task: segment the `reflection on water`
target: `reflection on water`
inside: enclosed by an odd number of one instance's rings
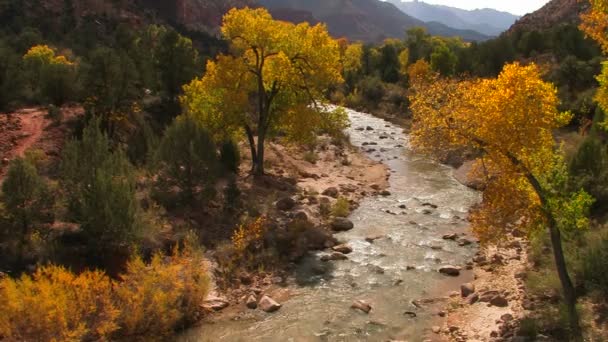
[[[296,284],[292,290],[294,295],[275,314],[267,314],[257,311],[249,313],[243,320],[221,322],[189,330],[180,339],[184,341],[379,341],[393,339],[406,339],[412,341],[420,341],[433,336],[429,331],[434,322],[437,308],[412,304],[413,300],[437,297],[465,282],[471,276],[466,274],[457,279],[445,277],[435,272],[439,265],[446,264],[463,265],[476,251],[474,246],[460,248],[455,241],[442,240],[444,234],[466,231],[467,223],[463,220],[469,207],[480,199],[478,194],[458,183],[452,176],[449,168],[430,161],[411,152],[406,135],[401,128],[367,114],[349,111],[352,126],[349,130],[352,144],[363,149],[373,159],[383,162],[391,168],[390,196],[366,198],[351,216],[356,229],[335,235],[341,241],[348,242],[353,249],[348,260],[325,263],[319,262],[319,255],[313,255],[301,262],[296,273]],[[361,298],[372,304],[373,308],[369,315],[350,309],[351,302]],[[364,239],[369,236],[383,236],[371,244]],[[406,311],[415,312],[417,316],[413,318]],[[319,268],[325,268],[326,272],[320,275]]]

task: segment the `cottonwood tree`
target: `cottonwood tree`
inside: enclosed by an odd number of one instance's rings
[[[584,191],[568,192],[566,184],[568,176],[565,163],[559,152],[555,151],[552,130],[568,123],[571,118],[571,114],[558,112],[556,108],[558,101],[556,88],[552,84],[542,81],[539,69],[534,65],[508,64],[496,79],[457,81],[442,78],[435,73],[413,79],[414,94],[410,98],[414,121],[411,144],[418,150],[436,156],[447,149],[460,148],[470,148],[481,152],[483,166],[474,171],[486,176],[487,186],[483,193],[483,200],[479,207],[471,213],[473,229],[482,241],[498,241],[504,239],[511,226],[529,230],[547,226],[551,241],[557,271],[563,290],[564,298],[568,308],[571,328],[575,336],[580,334],[576,305],[576,295],[567,267],[562,246],[562,233],[575,229],[586,227],[588,210],[593,201]]]
[[[591,4],[591,7],[589,11],[581,16],[582,22],[579,28],[583,31],[590,37],[598,42],[602,49],[605,55],[608,55],[608,0],[589,0]],[[608,113],[608,61],[604,61],[603,64],[602,72],[597,78],[600,85],[595,98],[601,109],[606,113]],[[608,120],[605,120],[602,124],[603,129],[608,129]]]
[[[331,86],[342,82],[339,44],[330,37],[324,25],[309,26],[305,23],[296,25],[273,19],[266,9],[246,9],[230,10],[223,19],[222,32],[231,45],[231,55],[219,55],[214,61],[208,62],[205,75],[185,86],[181,102],[186,112],[200,120],[216,135],[230,135],[240,130],[244,131],[250,146],[252,161],[252,172],[257,175],[264,174],[265,144],[268,136],[280,132],[297,141],[313,139],[319,128],[336,132],[345,126],[346,119],[344,113],[330,112],[322,104],[327,89]]]

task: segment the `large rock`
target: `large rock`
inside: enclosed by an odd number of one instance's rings
[[[220,311],[229,306],[229,302],[226,299],[218,297],[211,297],[209,298],[203,302],[202,307],[210,311]]]
[[[350,230],[354,228],[354,226],[353,222],[345,218],[339,217],[337,217],[332,221],[331,226],[332,230],[337,231],[346,231]]]
[[[464,299],[475,292],[475,285],[471,283],[466,283],[461,285],[461,295]]]
[[[286,197],[282,198],[276,202],[276,208],[279,210],[283,211],[287,211],[293,209],[296,205],[296,204],[295,200],[290,197]]]
[[[333,250],[340,253],[344,254],[348,254],[352,252],[353,251],[352,247],[349,246],[345,244],[343,244],[335,246],[331,249]]]
[[[508,300],[503,296],[499,295],[492,298],[489,303],[493,306],[502,307],[507,307],[508,305]]]
[[[334,252],[328,255],[323,255],[320,259],[320,260],[325,262],[330,261],[347,260],[348,258],[347,256],[339,252]]]
[[[459,276],[460,274],[461,268],[456,266],[448,265],[446,265],[439,268],[439,272],[445,275],[452,276]]]
[[[356,300],[351,306],[352,310],[353,309],[359,310],[367,314],[372,310],[372,308],[370,304],[362,300]]]
[[[259,308],[264,311],[267,312],[274,312],[280,309],[282,305],[278,303],[274,300],[268,296],[264,295],[260,300],[258,304]]]
[[[250,295],[246,300],[246,306],[251,309],[256,309],[258,304],[257,301],[256,296],[252,295]]]

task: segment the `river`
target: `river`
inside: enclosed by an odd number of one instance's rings
[[[477,245],[459,246],[457,242],[441,239],[444,234],[467,232],[468,224],[465,219],[469,208],[479,200],[479,194],[455,181],[450,168],[429,160],[411,151],[407,136],[400,127],[368,114],[347,110],[352,124],[348,131],[353,145],[360,148],[373,159],[384,162],[390,169],[390,196],[367,197],[349,217],[356,224],[353,230],[335,235],[339,240],[346,242],[353,248],[348,260],[322,263],[318,260],[323,252],[310,256],[300,263],[291,290],[292,296],[277,313],[267,314],[256,310],[237,321],[233,320],[206,325],[189,330],[179,338],[182,342],[197,341],[384,341],[394,339],[416,341],[435,338],[430,328],[438,322],[437,313],[446,303],[425,301],[420,305],[416,300],[444,297],[450,291],[458,290],[460,284],[471,280],[471,272],[464,272],[458,278],[447,277],[436,272],[439,267],[447,264],[463,266],[477,252]],[[373,308],[369,315],[350,308],[353,300],[366,300]],[[371,244],[364,239],[370,236],[382,236]],[[326,267],[326,272],[318,276],[318,267]]]

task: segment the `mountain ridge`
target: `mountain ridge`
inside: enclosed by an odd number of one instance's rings
[[[418,26],[426,27],[430,34],[448,36],[459,36],[468,41],[476,40],[481,41],[489,39],[489,36],[470,30],[455,29],[440,23],[427,23],[404,13],[393,4],[389,2],[377,0],[259,0],[260,4],[272,12],[294,10],[310,12],[312,17],[327,24],[331,34],[337,37],[345,37],[355,41],[377,42],[387,38],[399,38],[403,37],[406,29]]]
[[[386,0],[395,5],[398,9],[407,14],[426,22],[438,22],[450,27],[457,29],[475,31],[490,36],[497,36],[511,27],[519,17],[510,13],[487,8],[471,10],[466,10],[450,6],[430,4],[420,1]]]

